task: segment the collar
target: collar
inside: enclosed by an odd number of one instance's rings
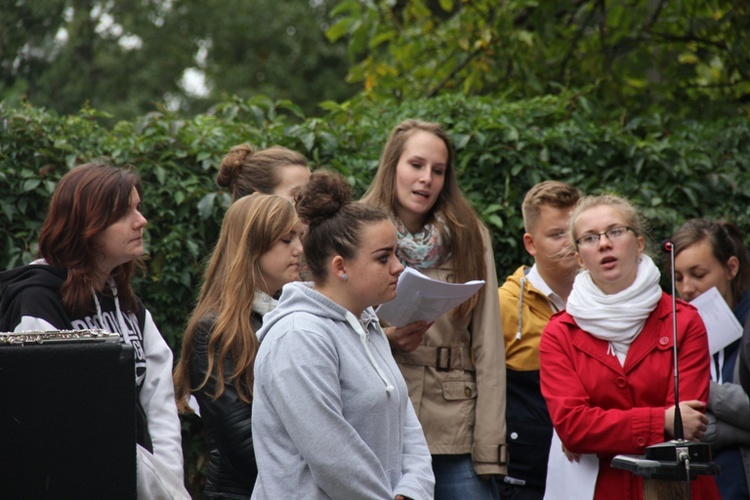
[[[526,271],[526,278],[537,290],[545,295],[554,313],[565,309],[565,301],[550,288],[538,271],[536,264]]]

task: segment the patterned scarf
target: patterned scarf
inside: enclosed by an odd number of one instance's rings
[[[394,216],[394,221],[398,234],[398,247],[396,253],[398,258],[404,266],[420,269],[425,269],[433,267],[447,260],[451,255],[444,255],[443,232],[448,233],[447,228],[440,229],[443,225],[440,217],[435,224],[426,224],[417,234],[412,234],[398,218]]]
[[[264,292],[256,289],[254,295],[252,310],[259,314],[262,317],[267,313],[273,310],[278,305],[278,301]]]

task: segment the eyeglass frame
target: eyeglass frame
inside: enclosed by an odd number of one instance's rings
[[[619,240],[622,237],[629,231],[633,232],[638,237],[638,233],[632,227],[624,225],[613,227],[603,232],[597,233],[588,233],[578,238],[574,241],[577,247],[581,246],[581,239],[596,236],[596,240],[590,240],[592,245],[597,244],[601,241],[601,237],[605,236],[610,242]],[[613,239],[609,233],[616,230],[623,229],[625,230],[622,236],[618,236]],[[588,244],[584,242],[584,246],[588,246]]]

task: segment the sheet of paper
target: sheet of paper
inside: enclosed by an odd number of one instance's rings
[[[397,297],[392,301],[378,307],[376,312],[380,318],[395,326],[401,327],[416,321],[432,321],[467,300],[473,295],[485,284],[485,280],[476,280],[465,283],[449,283],[432,279],[411,268],[405,268],[399,278],[397,289]]]
[[[562,449],[562,443],[556,431],[554,431],[549,455],[547,479],[544,500],[567,500],[571,499],[582,500],[588,500],[593,499],[599,468],[599,458],[594,454],[581,454],[579,462],[569,462]]]
[[[713,355],[742,336],[742,326],[716,288],[712,288],[691,301],[690,304],[696,307],[707,329],[710,354]]]

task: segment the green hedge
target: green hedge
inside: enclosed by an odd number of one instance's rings
[[[521,261],[528,261],[520,244],[521,222],[520,203],[527,188],[547,177],[571,182],[587,193],[614,191],[632,199],[646,210],[655,240],[665,237],[686,218],[697,216],[729,217],[750,235],[750,125],[746,121],[700,124],[691,122],[673,123],[660,116],[640,118],[624,124],[591,122],[585,97],[570,94],[515,102],[504,102],[456,95],[401,104],[354,101],[341,105],[327,103],[328,114],[323,118],[306,119],[290,102],[274,102],[262,97],[224,102],[211,113],[183,121],[157,111],[131,122],[121,122],[110,130],[98,126],[96,110],[85,109],[77,115],[61,117],[35,108],[10,109],[0,106],[0,165],[2,237],[0,268],[10,268],[32,260],[36,250],[35,239],[49,199],[58,179],[72,166],[103,155],[136,166],[143,177],[145,214],[149,220],[147,248],[150,254],[149,271],[138,291],[152,310],[167,339],[175,346],[199,284],[202,259],[209,253],[229,199],[213,182],[222,155],[234,144],[248,141],[262,147],[279,143],[308,155],[314,165],[336,169],[346,175],[359,195],[363,193],[374,173],[382,146],[392,126],[407,116],[439,121],[450,131],[456,145],[459,180],[474,206],[493,231],[498,273],[502,279]]]
[[[34,257],[36,236],[56,181],[71,167],[102,155],[136,166],[143,177],[145,214],[148,219],[147,246],[150,257],[147,276],[138,279],[137,289],[169,343],[176,349],[200,283],[202,260],[209,254],[229,199],[213,181],[221,158],[232,145],[247,141],[263,147],[278,143],[304,153],[316,167],[327,166],[345,174],[359,195],[363,193],[376,169],[380,151],[391,128],[403,118],[414,117],[442,122],[456,143],[459,180],[468,197],[491,229],[500,281],[521,262],[531,262],[520,243],[522,228],[520,204],[524,194],[534,183],[547,178],[571,182],[587,193],[613,191],[635,200],[646,211],[655,241],[667,236],[685,219],[698,216],[727,217],[735,221],[745,235],[750,233],[750,124],[742,120],[706,123],[674,122],[663,116],[640,117],[625,123],[596,123],[585,94],[567,93],[517,102],[452,95],[400,104],[359,99],[342,104],[324,103],[327,112],[323,118],[307,118],[290,102],[273,102],[264,97],[223,102],[207,114],[182,120],[157,111],[107,130],[99,125],[97,110],[85,109],[73,116],[60,116],[31,107],[9,108],[0,102],[0,218],[3,222],[0,252],[0,268],[11,268],[30,261]]]

